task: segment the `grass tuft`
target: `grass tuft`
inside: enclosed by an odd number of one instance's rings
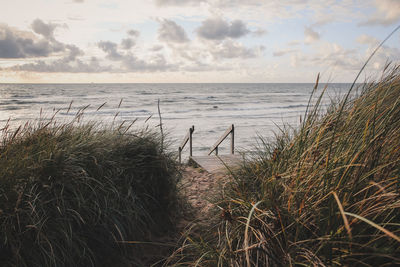
[[[161,146],[161,136],[150,131],[129,129],[131,125],[109,128],[94,123],[78,124],[80,113],[71,123],[57,124],[53,120],[40,122],[34,125],[28,123],[12,131],[7,126],[3,128],[0,151],[0,266],[125,266],[131,264],[138,266],[144,265],[147,255],[140,246],[132,243],[151,242],[158,236],[173,228],[176,205],[176,185],[178,176],[177,167],[173,158]]]

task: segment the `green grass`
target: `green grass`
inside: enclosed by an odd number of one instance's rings
[[[194,225],[184,238],[181,248],[170,257],[168,264],[179,266],[374,266],[400,266],[400,67],[386,70],[384,77],[380,81],[363,84],[359,97],[344,99],[334,104],[325,113],[321,114],[319,102],[322,96],[310,104],[304,120],[298,130],[285,129],[271,142],[264,140],[258,154],[232,174],[231,181],[224,187],[217,200],[218,208],[210,218],[210,225],[205,228]]]
[[[160,135],[146,130],[133,130],[123,126],[112,128],[94,124],[77,124],[75,119],[72,123],[56,124],[52,121],[39,123],[34,125],[27,124],[11,132],[7,127],[3,129],[0,150],[0,266],[120,266],[143,265],[147,256],[139,242],[152,242],[157,236],[173,229],[176,211],[177,195],[176,185],[178,176],[177,166],[172,156],[163,149]],[[132,245],[123,241],[134,241],[140,244]]]

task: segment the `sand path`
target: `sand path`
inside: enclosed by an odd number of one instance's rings
[[[196,220],[201,220],[208,217],[207,216],[210,210],[214,205],[211,201],[213,197],[222,186],[223,182],[227,180],[226,174],[222,173],[210,173],[200,168],[196,168],[188,166],[183,170],[182,185],[182,193],[186,196],[189,203],[192,206]]]

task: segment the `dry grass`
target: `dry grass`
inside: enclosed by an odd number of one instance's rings
[[[400,67],[386,70],[384,77],[380,81],[364,84],[358,97],[345,99],[331,106],[325,114],[321,114],[318,100],[310,105],[300,129],[293,132],[286,130],[276,137],[274,142],[263,141],[263,146],[253,160],[245,163],[241,169],[232,175],[232,181],[223,191],[217,203],[221,210],[216,211],[207,229],[194,226],[186,235],[181,247],[171,257],[168,264],[179,266],[195,265],[200,266],[396,266],[400,264]]]

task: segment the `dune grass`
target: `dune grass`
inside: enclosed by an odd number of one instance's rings
[[[94,123],[77,124],[75,120],[70,123],[57,124],[52,121],[43,121],[34,125],[27,124],[14,131],[3,129],[0,150],[0,266],[142,266],[145,254],[138,244],[133,246],[123,241],[147,242],[173,228],[177,199],[176,184],[178,176],[177,166],[172,156],[166,152],[161,141],[161,136],[148,130],[133,130],[123,126],[111,128]]]
[[[294,131],[287,128],[277,135],[273,142],[262,140],[262,146],[257,155],[232,174],[231,180],[216,199],[218,208],[210,219],[211,223],[205,228],[194,225],[186,235],[181,246],[170,258],[168,264],[179,266],[363,266],[400,266],[400,67],[387,68],[384,76],[379,81],[362,84],[360,95],[343,100],[331,105],[326,112],[321,113],[320,101],[323,95],[310,104],[305,117],[299,129]],[[320,90],[316,86],[314,94]]]

